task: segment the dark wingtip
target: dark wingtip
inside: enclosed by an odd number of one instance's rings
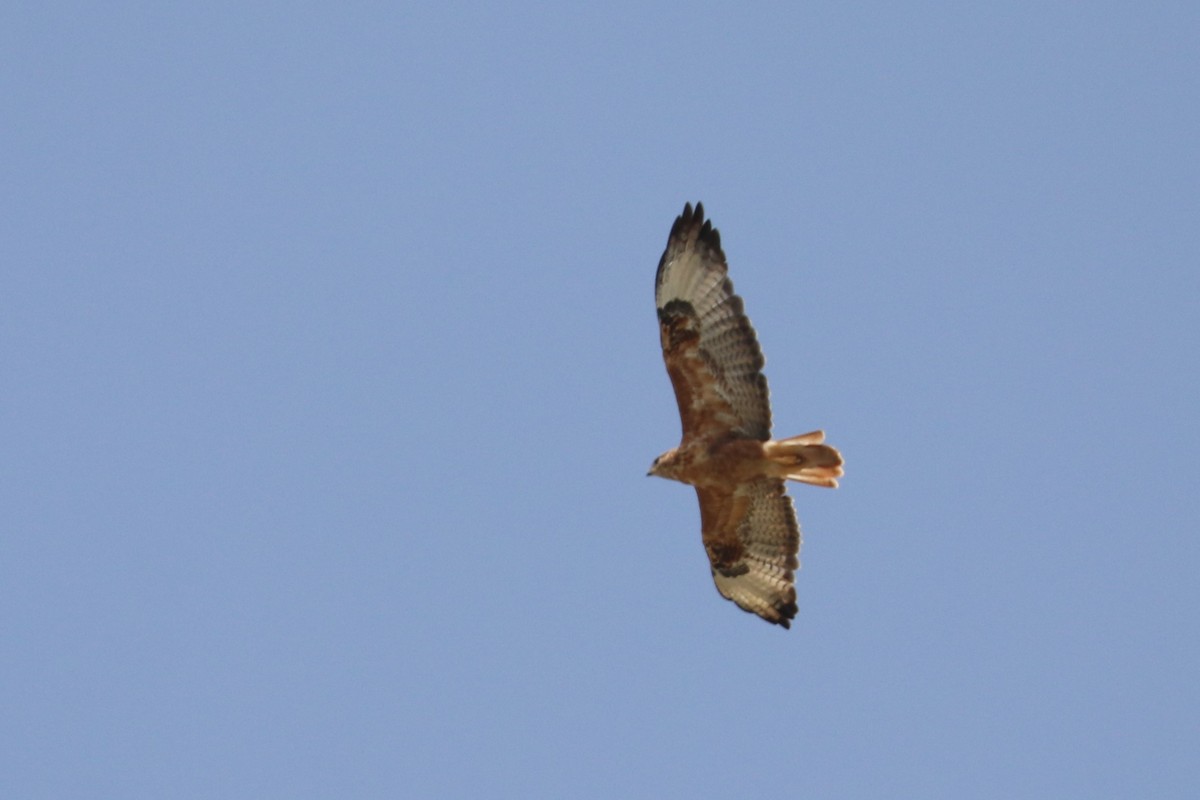
[[[676,219],[671,229],[670,238],[673,239],[682,235],[687,231],[697,230],[697,240],[708,244],[715,249],[720,249],[720,232],[712,226],[711,220],[706,220],[703,202],[697,201],[693,209],[691,202],[686,202],[683,211]]]
[[[793,603],[780,606],[778,604],[775,609],[778,616],[773,619],[767,618],[767,621],[774,623],[785,629],[790,629],[792,620],[797,613],[798,607]]]
[[[790,588],[784,598],[777,599],[773,604],[773,609],[777,615],[777,619],[769,620],[775,623],[786,629],[790,629],[792,619],[797,615],[798,611],[794,588]]]
[[[724,269],[725,258],[721,245],[719,232],[712,226],[711,222],[704,219],[703,203],[697,202],[694,208],[689,201],[672,225],[666,246],[660,259],[655,279],[656,288],[661,284],[664,269],[670,258],[687,248],[696,247],[702,252],[708,250],[714,261],[721,265],[717,268]]]
[[[703,220],[703,209],[702,204],[697,202],[695,212],[691,203],[687,202],[682,212],[675,220],[670,233],[670,238],[675,238],[683,234],[684,231],[689,230],[696,224],[697,218]]]

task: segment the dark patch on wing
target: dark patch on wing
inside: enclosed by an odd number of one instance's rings
[[[699,340],[698,321],[694,309],[691,304],[685,301],[676,299],[669,302],[662,308],[657,313],[662,333],[662,347],[665,352],[672,352],[686,342]]]

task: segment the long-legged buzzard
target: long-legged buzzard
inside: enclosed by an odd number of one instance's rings
[[[821,430],[781,440],[771,440],[771,414],[762,353],[740,297],[734,293],[718,231],[705,219],[702,205],[687,205],[674,223],[656,274],[656,301],[663,355],[682,418],[682,444],[657,458],[648,473],[694,485],[700,505],[702,537],[718,592],[744,609],[787,629],[797,610],[794,579],[801,537],[792,502],[785,490],[785,479],[832,488],[843,474],[841,454],[825,442]]]

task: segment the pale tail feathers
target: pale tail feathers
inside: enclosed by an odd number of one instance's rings
[[[763,453],[777,468],[779,477],[823,487],[834,488],[838,486],[837,478],[843,475],[843,460],[837,448],[824,444],[824,431],[816,431],[785,439],[763,442]]]

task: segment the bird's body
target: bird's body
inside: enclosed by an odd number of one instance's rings
[[[702,205],[687,205],[673,227],[656,275],[656,301],[664,359],[679,405],[683,431],[681,444],[656,459],[649,473],[695,486],[700,506],[702,535],[716,587],[723,596],[772,623],[788,627],[796,612],[794,574],[799,565],[800,531],[783,482],[788,479],[835,488],[842,473],[842,458],[819,431],[783,440],[770,439],[771,416],[767,383],[762,371],[764,360],[754,331],[733,288],[718,233],[704,218]]]

